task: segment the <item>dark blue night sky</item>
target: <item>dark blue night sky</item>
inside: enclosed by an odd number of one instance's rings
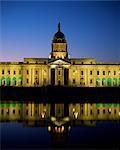
[[[51,50],[51,45],[52,39],[54,35],[57,31],[57,27],[59,20],[61,23],[61,31],[65,34],[68,44],[68,49],[71,57],[92,57],[97,59],[97,61],[120,61],[120,2],[118,1],[115,2],[109,1],[104,2],[100,1],[77,1],[75,2],[71,1],[62,2],[57,2],[25,1],[27,2],[22,1],[16,2],[18,1],[2,1],[1,4],[2,11],[1,12],[1,23],[2,35],[1,37],[2,41],[2,45],[0,48],[0,61],[23,61],[23,57],[48,57]]]

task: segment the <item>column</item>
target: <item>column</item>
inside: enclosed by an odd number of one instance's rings
[[[48,82],[50,86],[51,84],[51,67],[49,67],[48,78]]]
[[[55,69],[55,85],[57,85],[57,66]]]
[[[33,84],[32,84],[34,87],[34,68],[32,69],[32,73],[33,77],[32,75],[32,80]]]
[[[62,67],[62,85],[64,85],[64,67]]]

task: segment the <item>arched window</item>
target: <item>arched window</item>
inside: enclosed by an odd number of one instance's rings
[[[22,86],[22,77],[23,76],[19,77],[18,81],[18,85],[21,86]]]
[[[118,86],[120,86],[120,77],[118,80]]]
[[[96,86],[100,86],[100,78],[97,78],[96,81]]]
[[[6,80],[7,87],[8,86],[10,86],[10,78],[9,76]]]
[[[108,78],[108,86],[111,86],[111,78]]]
[[[12,80],[12,85],[15,86],[16,84],[16,77],[13,77]]]
[[[117,86],[117,78],[113,78],[113,86]]]
[[[5,87],[5,78],[6,77],[2,76],[1,81],[1,85],[4,85]]]
[[[106,80],[105,78],[102,78],[102,86],[105,86]]]

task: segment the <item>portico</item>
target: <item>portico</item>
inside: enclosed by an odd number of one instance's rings
[[[71,64],[69,64],[71,63],[64,60],[59,59],[54,61],[53,61],[49,63],[49,81],[51,82],[48,82],[52,85],[69,85],[69,68]]]

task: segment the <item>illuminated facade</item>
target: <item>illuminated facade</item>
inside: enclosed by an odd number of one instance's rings
[[[58,25],[58,32],[54,35],[53,40],[51,46],[52,50],[49,56],[49,58],[24,58],[24,62],[0,62],[0,85],[5,86],[37,86],[58,85],[71,86],[86,87],[97,87],[116,86],[120,86],[120,62],[98,62],[93,58],[70,58],[70,56],[68,53],[68,48],[66,39],[64,34],[61,32],[60,27],[60,22]]]

